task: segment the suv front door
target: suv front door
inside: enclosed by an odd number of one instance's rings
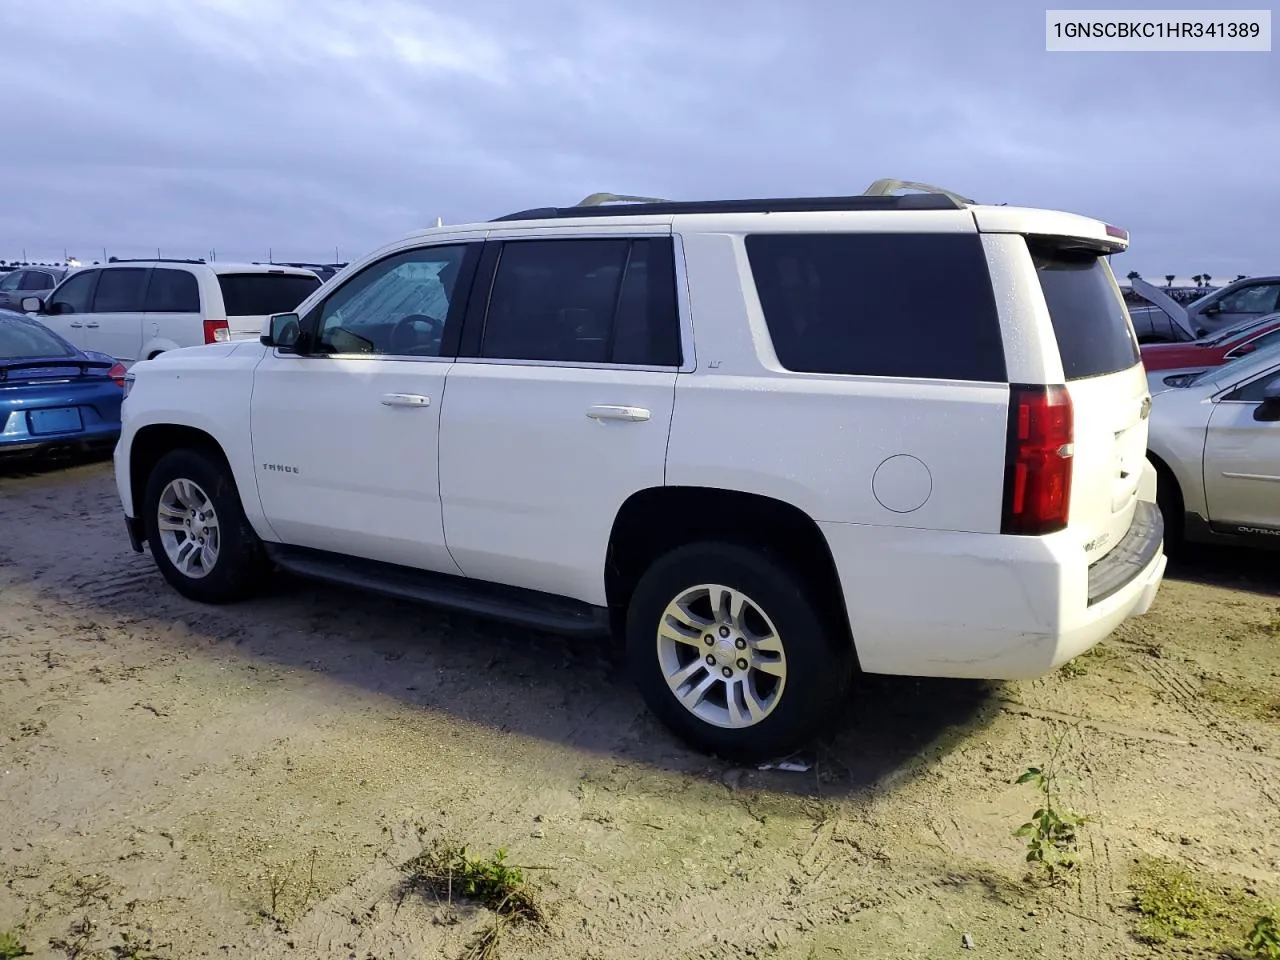
[[[554,238],[489,241],[475,286],[489,295],[478,297],[468,316],[458,360],[449,373],[441,425],[440,484],[446,539],[451,555],[467,576],[603,605],[607,545],[617,511],[635,491],[662,486],[681,348],[672,237],[566,237],[562,228]]]
[[[325,297],[301,318],[300,353],[272,349],[256,368],[251,413],[252,444],[262,510],[275,533],[284,543],[456,575],[459,571],[445,548],[439,494],[438,467],[439,420],[446,375],[456,352],[457,335],[481,246],[465,237],[400,250],[371,263]]]

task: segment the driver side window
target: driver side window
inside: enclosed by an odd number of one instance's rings
[[[369,266],[320,305],[316,331],[316,352],[349,355],[436,357],[442,354],[443,334],[452,308],[457,314],[454,291],[471,245],[459,244],[404,251]]]
[[[1230,401],[1253,403],[1262,403],[1265,391],[1273,384],[1280,381],[1280,373],[1273,372],[1269,375],[1265,375],[1223,397],[1223,400]]]
[[[1240,290],[1222,299],[1219,305],[1222,312],[1232,314],[1240,313],[1247,314],[1264,314],[1272,312],[1276,309],[1280,286],[1272,284],[1256,284]]]

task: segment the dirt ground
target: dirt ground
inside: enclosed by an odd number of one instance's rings
[[[492,917],[484,910],[403,891],[404,864],[435,839],[464,844],[477,855],[507,847],[546,905],[545,923],[506,926],[497,950],[505,958],[1084,958],[1219,955],[1200,934],[1155,945],[1140,940],[1131,886],[1142,863],[1182,864],[1205,889],[1236,892],[1247,915],[1280,894],[1280,563],[1267,555],[1213,552],[1173,568],[1154,609],[1068,668],[1040,681],[999,685],[872,678],[860,685],[836,734],[809,754],[806,773],[736,769],[688,752],[647,715],[612,650],[289,580],[239,607],[206,608],[179,598],[128,544],[107,462],[0,477],[0,924],[38,958],[417,958],[462,956]],[[1061,738],[1062,804],[1094,819],[1080,828],[1080,864],[1064,885],[1050,886],[1029,874],[1017,828],[1039,806],[1033,785],[1013,783],[1027,766],[1043,764]]]

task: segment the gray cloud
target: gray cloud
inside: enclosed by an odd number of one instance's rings
[[[1273,223],[1280,187],[1269,173],[1280,145],[1280,62],[1268,54],[1047,54],[1043,49],[1043,9],[1005,0],[981,8],[929,0],[871,10],[819,1],[697,0],[615,3],[598,0],[471,0],[466,4],[397,0],[63,0],[6,0],[0,7],[0,79],[12,121],[0,164],[4,193],[0,254],[100,256],[103,246],[120,255],[165,254],[298,258],[352,257],[442,215],[447,222],[486,218],[525,206],[572,202],[600,188],[680,198],[856,192],[881,175],[934,181],[980,199],[1070,209],[1130,228],[1135,246],[1115,267],[1159,274],[1275,272]]]

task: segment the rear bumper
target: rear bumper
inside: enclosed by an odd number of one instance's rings
[[[1151,608],[1167,567],[1160,540],[1149,520],[1136,524],[1124,541],[1091,571],[1083,561],[1080,545],[1064,534],[1035,538],[820,523],[836,561],[860,665],[868,673],[984,679],[1026,679],[1042,676],[1094,646],[1130,617],[1144,614]]]

